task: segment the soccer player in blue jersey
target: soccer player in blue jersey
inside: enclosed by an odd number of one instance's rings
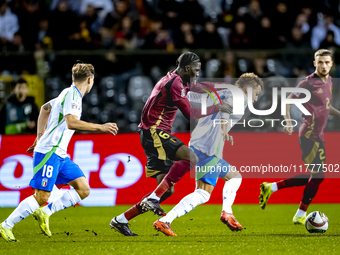
[[[177,236],[171,229],[170,225],[175,218],[178,218],[189,212],[199,205],[207,202],[217,182],[217,179],[220,178],[226,181],[223,190],[223,205],[220,219],[222,223],[226,224],[232,231],[239,231],[243,229],[242,225],[234,218],[231,206],[235,199],[237,191],[241,184],[242,177],[240,173],[225,160],[223,158],[223,152],[224,142],[229,141],[233,146],[233,137],[228,134],[230,129],[242,118],[242,115],[235,115],[222,112],[218,112],[213,115],[200,118],[197,125],[191,134],[190,147],[199,159],[195,169],[196,185],[195,191],[182,199],[167,215],[156,221],[153,225],[155,229],[162,232],[166,235],[173,236]],[[244,102],[245,108],[248,104],[248,87],[252,87],[252,100],[257,102],[258,96],[263,88],[263,82],[259,77],[252,73],[244,73],[238,80],[235,85],[243,91],[244,95]],[[218,91],[221,100],[226,100],[229,105],[233,104],[231,91],[227,89]],[[201,94],[191,92],[187,94],[191,103],[200,103],[201,99]],[[210,96],[207,100],[207,106],[213,105],[214,101]],[[221,124],[216,124],[213,120],[218,120]]]
[[[89,93],[94,83],[94,68],[92,64],[78,63],[73,66],[72,71],[73,84],[70,87],[63,90],[58,97],[43,105],[38,118],[38,124],[37,128],[38,134],[34,144],[27,150],[28,154],[34,151],[33,161],[34,175],[29,185],[35,190],[34,195],[28,197],[21,202],[18,206],[0,226],[1,236],[7,241],[17,241],[13,234],[12,229],[16,224],[31,214],[37,219],[40,227],[45,235],[51,236],[51,232],[49,228],[49,217],[54,213],[74,205],[87,197],[91,193],[87,180],[78,165],[71,161],[67,154],[67,148],[70,140],[75,130],[90,131],[99,131],[116,135],[118,130],[116,123],[107,123],[102,125],[85,122],[80,120],[82,109],[82,99],[85,94]],[[74,189],[68,190],[60,197],[46,206],[42,207],[47,201],[55,184],[70,184]]]

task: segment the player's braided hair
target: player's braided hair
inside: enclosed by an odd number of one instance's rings
[[[178,58],[176,62],[176,65],[179,67],[184,67],[194,62],[200,62],[200,59],[198,55],[192,52],[185,52],[187,53],[182,53]]]
[[[82,82],[88,77],[94,75],[95,72],[92,64],[87,64],[80,61],[77,61],[77,63],[73,65],[72,70],[72,75],[75,82]]]
[[[237,81],[235,85],[241,88],[242,88],[248,85],[252,82],[255,82],[256,86],[260,85],[262,90],[264,88],[264,84],[262,79],[257,76],[256,74],[252,73],[245,73],[240,76],[240,77]]]

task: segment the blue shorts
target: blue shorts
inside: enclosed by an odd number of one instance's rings
[[[84,175],[82,171],[77,164],[74,163],[69,157],[63,158],[54,153],[49,153],[45,154],[37,152],[35,152],[33,157],[33,161],[34,175],[29,184],[32,188],[42,190],[48,191],[52,191],[54,185],[66,184],[80,177],[83,177]]]
[[[197,156],[199,160],[197,164],[196,163],[195,171],[196,181],[201,180],[211,185],[216,186],[217,180],[219,178],[224,178],[225,176],[228,172],[230,168],[230,164],[223,159],[220,159],[215,156],[209,156],[206,154],[198,150],[191,146],[189,148],[194,151],[194,152]]]

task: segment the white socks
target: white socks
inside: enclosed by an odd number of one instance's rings
[[[160,201],[160,198],[156,196],[155,192],[152,192],[152,194],[148,196],[148,198],[155,199],[158,201]]]
[[[271,188],[272,192],[276,192],[278,189],[277,184],[275,181],[273,184],[272,182]]]
[[[228,181],[226,181],[223,190],[223,205],[222,210],[223,210],[227,213],[228,213],[232,214],[232,210],[231,207],[234,202],[236,195],[236,193],[240,186],[242,181],[242,177],[241,174],[238,174],[238,175]]]
[[[6,229],[12,229],[16,223],[17,223],[24,219],[37,209],[40,207],[33,195],[29,197],[28,197],[19,204],[18,206],[2,224],[2,227]]]
[[[18,206],[2,224],[2,227],[6,229],[13,229],[14,225],[24,219],[40,207],[33,195],[32,195],[21,202]],[[66,192],[60,197],[53,202],[43,208],[43,211],[49,216],[54,213],[61,210],[66,208],[72,206],[81,201],[81,199],[76,190],[73,189]]]
[[[170,223],[176,218],[180,217],[194,209],[195,207],[208,201],[210,197],[210,193],[206,191],[201,189],[197,189],[192,193],[190,194],[185,197],[165,216],[160,219],[161,222],[165,222]]]
[[[49,216],[56,212],[67,208],[76,204],[82,200],[75,189],[71,189],[71,190],[66,191],[63,195],[51,203],[46,206],[43,207],[43,211]]]
[[[295,215],[295,216],[299,217],[303,217],[307,215],[305,214],[308,212],[298,209]]]
[[[128,223],[128,221],[125,216],[123,212],[122,214],[116,217],[116,221],[118,221],[120,223]]]

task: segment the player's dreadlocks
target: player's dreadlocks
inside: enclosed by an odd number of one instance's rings
[[[176,62],[176,65],[179,67],[184,67],[194,62],[200,62],[200,59],[198,55],[192,52],[185,52],[187,53],[182,53],[178,58]]]

